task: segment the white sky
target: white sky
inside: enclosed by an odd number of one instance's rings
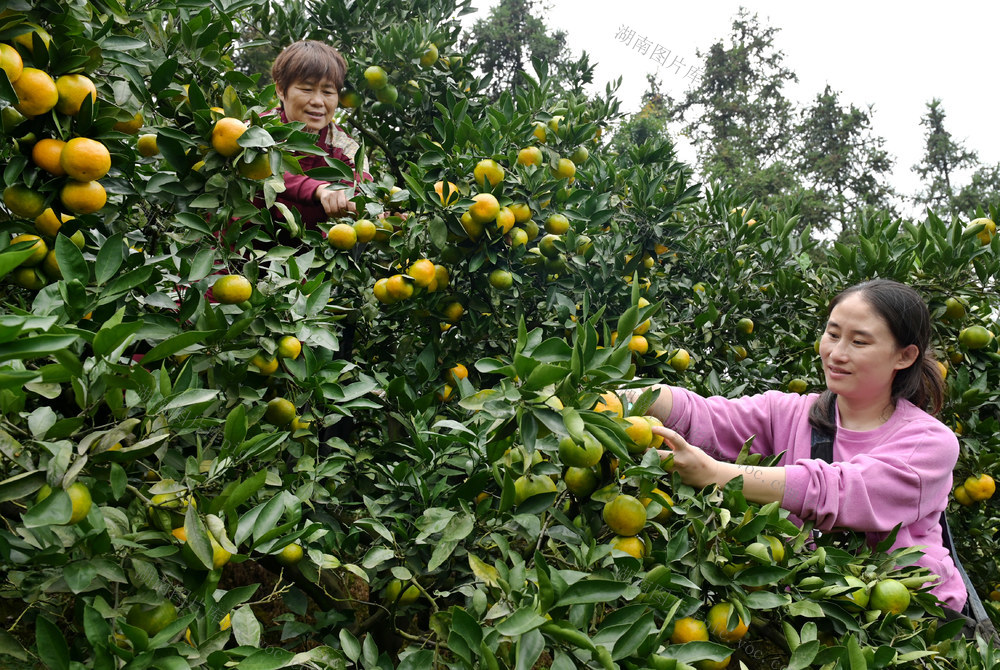
[[[827,83],[841,93],[841,105],[874,106],[874,132],[886,139],[885,147],[896,160],[891,183],[907,197],[919,188],[918,176],[909,169],[920,160],[924,149],[923,127],[918,123],[932,97],[940,98],[946,113],[945,126],[956,140],[978,152],[981,164],[1000,163],[1000,133],[997,128],[1000,92],[993,78],[1000,63],[1000,52],[991,36],[1000,21],[1000,2],[957,0],[944,4],[921,1],[911,3],[846,0],[833,4],[787,0],[755,1],[716,0],[682,3],[647,0],[547,0],[543,14],[550,31],[561,29],[568,33],[568,44],[575,56],[585,49],[597,64],[595,84],[602,93],[606,82],[624,77],[618,95],[624,111],[636,111],[646,86],[645,74],[656,72],[657,64],[648,56],[614,38],[622,25],[681,56],[687,65],[698,64],[696,50],[706,51],[712,43],[729,37],[732,21],[741,5],[758,14],[761,23],[778,28],[774,47],[784,52],[784,65],[798,75],[799,83],[790,85],[785,94],[801,106],[810,103]],[[662,90],[679,100],[691,81],[660,65]],[[477,0],[475,5],[484,17],[497,0]],[[681,147],[682,158],[691,162],[694,154]]]

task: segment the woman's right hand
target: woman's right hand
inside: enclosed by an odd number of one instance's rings
[[[348,199],[348,191],[345,189],[337,189],[327,185],[321,185],[315,190],[314,197],[321,203],[327,216],[331,218],[341,217],[349,213],[356,213],[356,205]]]

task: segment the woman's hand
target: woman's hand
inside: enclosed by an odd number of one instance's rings
[[[319,201],[328,217],[334,218],[346,215],[348,213],[356,213],[356,205],[348,199],[348,191],[345,189],[337,189],[327,185],[321,185],[316,190],[314,194],[314,198]]]
[[[657,450],[662,460],[666,460],[672,456],[672,463],[669,467],[679,473],[684,483],[699,488],[715,483],[720,483],[720,462],[715,460],[700,448],[690,444],[679,434],[671,429],[658,426],[652,426],[653,433],[663,436],[666,444],[671,448]]]

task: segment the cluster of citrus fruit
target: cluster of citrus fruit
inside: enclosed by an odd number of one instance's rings
[[[384,241],[392,234],[394,230],[391,224],[382,219],[377,223],[367,219],[360,219],[350,224],[341,222],[333,225],[326,233],[328,244],[335,249],[345,251],[352,249],[358,244],[365,244],[373,240]]]
[[[278,358],[293,360],[297,359],[301,352],[302,348],[302,343],[298,338],[292,335],[285,335],[278,340],[277,347],[277,356],[269,356],[262,351],[257,353],[251,358],[250,363],[253,366],[263,375],[268,376],[276,372],[279,366]]]
[[[404,273],[398,273],[391,276],[378,279],[375,283],[373,289],[374,295],[379,302],[386,305],[405,300],[413,296],[416,291],[436,292],[444,289],[449,285],[450,277],[448,269],[425,258],[412,262]]]
[[[244,150],[237,142],[247,130],[247,124],[240,119],[223,115],[213,126],[210,137],[210,143],[212,148],[221,155],[227,158],[232,158]],[[241,160],[237,162],[237,171],[241,176],[258,181],[265,179],[273,174],[268,152],[258,153],[250,160]],[[151,147],[146,150],[156,154],[155,135]],[[222,108],[214,107],[210,109],[219,116],[223,113]],[[200,161],[193,166],[194,170],[199,170],[204,161]]]
[[[977,475],[970,475],[963,483],[956,487],[953,493],[955,500],[963,506],[970,506],[977,502],[989,500],[995,494],[996,486],[995,481],[989,474],[984,473]]]

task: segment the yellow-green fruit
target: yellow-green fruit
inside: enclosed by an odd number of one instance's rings
[[[878,582],[871,590],[868,606],[870,610],[877,610],[885,614],[899,614],[903,612],[909,607],[911,596],[907,587],[899,581],[892,579],[885,579]]]
[[[277,352],[279,356],[283,358],[296,359],[301,352],[302,348],[301,342],[295,337],[291,335],[286,335],[279,340],[277,347]]]
[[[154,606],[142,604],[135,604],[129,611],[125,621],[130,625],[144,630],[150,637],[154,636],[176,620],[177,616],[176,608],[170,600],[164,600],[161,604]]]
[[[637,454],[642,453],[651,446],[653,435],[650,424],[645,417],[639,416],[631,416],[624,419],[630,424],[625,430],[631,441],[627,446],[630,453]]]
[[[959,342],[968,348],[973,350],[982,348],[988,345],[993,337],[992,333],[982,326],[978,325],[974,325],[966,328],[959,332]]]
[[[402,591],[402,582],[397,579],[392,579],[386,587],[385,592],[385,602],[388,604],[396,604],[400,606],[406,606],[411,605],[419,599],[421,592],[414,584]]]
[[[591,433],[584,433],[582,442],[578,443],[571,437],[564,437],[559,444],[559,455],[563,464],[571,467],[588,468],[598,464],[604,452],[604,447]]]
[[[550,477],[544,476],[525,475],[515,480],[515,504],[519,505],[532,496],[544,493],[557,492],[557,487]]]
[[[388,79],[387,74],[383,68],[374,65],[367,68],[364,72],[364,76],[368,86],[372,90],[378,90],[384,87],[388,84]]]
[[[421,66],[426,67],[432,66],[439,59],[439,52],[438,48],[434,43],[430,43],[421,56],[419,61]]]
[[[269,422],[278,426],[288,425],[295,417],[295,407],[289,400],[282,398],[274,398],[268,402],[264,417]]]
[[[501,291],[510,289],[513,283],[513,278],[510,272],[499,268],[493,270],[490,274],[488,280],[491,286],[496,289]]]
[[[295,565],[303,558],[304,552],[302,546],[296,543],[292,543],[284,547],[278,555],[277,559],[282,565],[289,566]]]
[[[88,514],[92,505],[92,499],[89,489],[83,484],[79,482],[75,482],[66,489],[72,503],[72,514],[68,524],[76,524],[85,518]]]
[[[579,498],[589,496],[597,487],[599,483],[599,477],[596,471],[591,468],[569,467],[563,475],[563,480],[568,490]]]
[[[637,535],[645,525],[646,519],[645,508],[639,500],[633,496],[622,494],[604,506],[603,515],[605,522],[612,531],[619,535],[628,536]]]

